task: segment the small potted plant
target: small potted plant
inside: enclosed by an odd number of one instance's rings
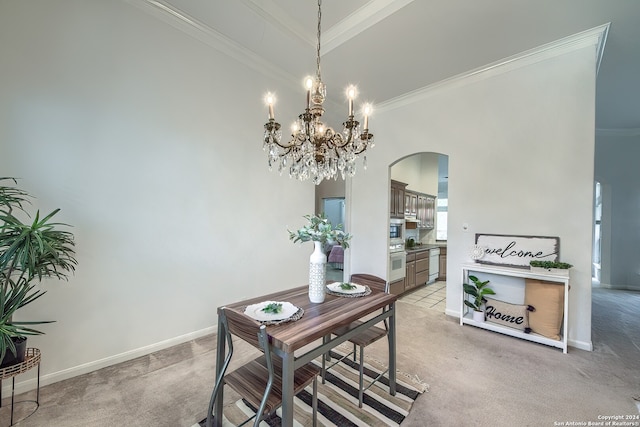
[[[485,300],[486,302],[485,296],[490,295],[495,295],[495,292],[488,286],[489,280],[485,281],[480,281],[475,275],[469,275],[469,279],[473,284],[465,283],[463,285],[464,292],[468,295],[472,297],[471,300],[467,299],[464,300],[464,304],[473,310],[473,320],[480,322],[484,322],[485,318],[483,307]]]
[[[530,269],[533,271],[540,271],[556,273],[563,274],[567,274],[569,268],[573,267],[571,264],[563,262],[555,261],[551,261],[531,260],[530,263]]]
[[[41,297],[46,292],[36,288],[37,282],[47,277],[66,279],[68,272],[74,271],[76,264],[73,235],[67,231],[62,231],[57,228],[67,225],[51,222],[52,217],[60,210],[55,210],[42,218],[38,210],[33,220],[29,219],[24,207],[31,197],[28,193],[12,185],[6,186],[3,181],[12,181],[16,185],[16,180],[12,178],[0,178],[0,367],[7,366],[24,361],[24,356],[26,349],[26,336],[31,335],[38,335],[43,333],[30,327],[35,324],[50,323],[46,321],[13,321],[13,316],[17,310]],[[27,218],[24,223],[21,218]]]
[[[323,245],[329,242],[338,244],[344,248],[348,248],[351,235],[342,231],[342,224],[339,224],[334,228],[327,218],[323,214],[319,215],[305,215],[304,218],[308,220],[308,224],[294,232],[289,230],[289,238],[294,242],[301,242],[314,241],[314,252],[310,255],[309,278],[309,297],[311,302],[316,303],[320,303],[324,301],[325,295],[326,265],[327,257],[323,250]]]

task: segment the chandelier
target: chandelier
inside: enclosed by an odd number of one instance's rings
[[[305,77],[306,99],[306,109],[291,126],[291,140],[287,143],[282,143],[281,125],[275,121],[274,110],[275,96],[269,92],[265,98],[269,112],[269,120],[265,125],[263,150],[267,151],[269,171],[276,165],[281,175],[288,168],[289,176],[301,180],[312,179],[317,186],[323,179],[336,178],[339,171],[343,179],[347,176],[354,177],[356,170],[355,163],[359,154],[363,154],[363,166],[366,170],[366,150],[374,146],[373,134],[369,133],[368,124],[368,117],[371,112],[371,107],[368,103],[363,106],[363,125],[361,130],[359,121],[354,120],[353,102],[357,94],[355,86],[351,85],[347,88],[346,94],[348,99],[348,116],[341,133],[337,133],[330,127],[324,124],[321,119],[325,111],[323,105],[326,95],[326,87],[321,79],[320,56],[321,22],[321,0],[318,0],[318,14],[316,64],[316,77]]]

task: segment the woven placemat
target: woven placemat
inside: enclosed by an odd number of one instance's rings
[[[276,325],[293,321],[296,321],[303,317],[304,313],[304,309],[302,308],[298,308],[298,310],[291,316],[285,319],[277,320],[268,320],[262,321],[255,319],[253,320],[255,320],[261,324],[266,325]],[[243,313],[246,309],[246,306],[242,309]]]
[[[364,285],[365,289],[365,291],[358,293],[350,294],[331,291],[329,288],[326,288],[326,293],[332,295],[341,297],[354,298],[361,297],[369,295],[372,292],[368,285]]]

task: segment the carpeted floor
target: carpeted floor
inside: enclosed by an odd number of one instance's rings
[[[363,408],[358,408],[358,374],[359,364],[348,358],[327,370],[326,383],[318,382],[318,425],[326,427],[380,427],[400,425],[409,413],[414,402],[418,395],[427,390],[428,386],[415,378],[403,373],[397,374],[397,392],[395,397],[389,394],[388,380],[385,376],[368,389],[364,397]],[[223,427],[238,425],[255,413],[255,408],[251,408],[246,401],[238,400],[225,405]],[[312,426],[312,387],[310,386],[295,398],[295,420],[301,426]],[[366,357],[365,364],[365,386],[387,368],[379,362]],[[332,356],[336,361],[349,353],[351,347],[342,345],[332,351]],[[279,409],[276,415],[264,422],[270,426],[277,426],[281,424]],[[205,419],[192,427],[205,426]],[[321,368],[321,360],[315,360],[315,364]]]
[[[465,325],[460,327],[457,319],[447,317],[442,312],[401,301],[398,305],[397,369],[415,375],[429,384],[429,392],[418,396],[402,426],[550,426],[594,422],[611,415],[639,416],[640,390],[640,293],[596,289],[593,293],[593,353],[570,348],[567,355],[560,350]],[[31,417],[19,423],[20,427],[121,427],[190,427],[204,418],[214,381],[215,336],[208,336],[162,351],[41,388],[40,407]],[[379,342],[367,348],[367,354],[376,360],[386,361],[385,342]],[[238,364],[255,356],[254,350],[237,343]],[[4,396],[0,417],[0,426],[8,425],[8,398]],[[238,399],[229,392],[224,395],[231,403]],[[26,408],[16,407],[17,420]]]

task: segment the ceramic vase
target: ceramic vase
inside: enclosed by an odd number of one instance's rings
[[[314,250],[309,259],[309,298],[311,303],[322,303],[325,298],[326,267],[327,259],[326,255],[322,250],[322,243],[314,240]]]
[[[485,315],[484,311],[478,311],[474,310],[473,313],[473,320],[477,322],[484,322],[485,320]]]

